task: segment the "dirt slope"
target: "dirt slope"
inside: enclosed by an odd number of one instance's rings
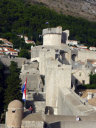
[[[65,14],[79,17],[83,17],[84,18],[92,21],[96,21],[96,0],[25,0],[27,1],[35,4],[38,3],[42,3],[50,8],[54,9],[58,12]]]

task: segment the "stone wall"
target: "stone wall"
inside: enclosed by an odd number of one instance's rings
[[[73,115],[73,113],[71,109],[70,110],[70,106],[67,105],[66,96],[66,95],[71,93],[70,92],[68,89],[64,88],[63,90],[61,89],[59,89],[59,93],[58,102],[58,107],[57,111],[58,115],[63,115],[68,116],[69,115]],[[61,92],[61,90],[62,90],[62,91]],[[62,94],[62,92],[63,92],[63,93]]]
[[[22,123],[21,128],[45,128],[43,127],[44,123],[43,121],[32,121],[28,120],[30,121],[22,121]]]
[[[42,91],[43,87],[43,82],[41,77],[40,74],[39,69],[38,71],[39,66],[38,62],[29,62],[31,63],[26,63],[23,65],[22,66],[20,77],[22,81],[22,85],[23,85],[27,77],[27,90],[36,91],[37,90],[38,91]]]
[[[57,101],[59,100],[57,100],[59,96],[58,93],[58,88],[62,88],[62,89],[66,88],[70,88],[71,86],[71,66],[69,65],[63,65],[56,61],[52,60],[49,60],[48,58],[47,67],[45,78],[46,92],[46,106],[49,106],[54,108],[58,107],[57,105]]]
[[[62,89],[59,89],[59,98],[57,104],[58,102],[58,110],[57,108],[58,112],[57,110],[58,115],[72,115],[70,116],[75,115],[75,116],[77,115],[86,116],[92,114],[96,113],[95,112],[95,111],[94,107],[90,106],[87,102],[74,92],[74,91],[66,89],[66,88]]]
[[[46,97],[46,93],[44,92],[38,92],[38,94],[35,90],[34,92],[32,91],[28,91],[26,95],[26,100],[30,101],[34,100],[35,101],[45,101]]]
[[[41,46],[37,46],[33,47],[32,45],[31,50],[31,61],[35,61],[35,60],[39,61],[39,53],[42,48]]]
[[[82,68],[80,69],[76,69],[72,70],[72,84],[75,85],[88,84],[90,83],[90,79],[89,74],[90,74],[90,70],[89,70],[86,68]],[[76,84],[76,82],[77,82],[77,83]]]
[[[45,113],[45,109],[46,103],[43,101],[35,101],[34,103],[36,112],[39,112],[44,114]]]
[[[46,62],[47,59],[50,58],[55,60],[55,50],[51,49],[50,48],[47,52],[47,49],[40,51],[40,57],[39,70],[41,75],[45,75],[47,63]]]
[[[25,73],[27,74],[23,74],[20,76],[22,81],[22,85],[23,85],[26,79],[27,76],[27,88],[26,86],[27,90],[31,91],[29,90],[34,91],[41,91],[43,88],[43,84],[40,74],[34,74],[36,73],[32,74],[28,73],[30,74]]]
[[[49,28],[43,29],[42,33],[43,35],[43,36],[47,34],[57,34],[55,33],[59,34],[58,33],[62,34],[62,28],[63,27],[59,26],[56,28]]]
[[[23,73],[25,69],[25,71],[29,69],[29,70],[35,68],[33,69],[38,69],[39,65],[39,63],[37,62],[29,62],[31,63],[27,63],[23,65],[22,66],[22,71]]]
[[[64,121],[60,122],[56,122],[49,125],[50,127],[51,128],[95,128],[96,126],[96,122],[90,121],[76,121],[78,122],[74,121],[67,121],[63,122]]]
[[[11,61],[17,62],[19,68],[20,67],[21,68],[23,63],[31,60],[27,60],[26,58],[18,58],[20,57],[14,58],[10,58],[6,57],[8,58],[1,57],[0,60],[4,65],[9,66],[10,66]]]
[[[80,61],[78,60],[85,62],[86,62],[87,59],[96,59],[96,52],[92,51],[87,50],[89,51],[82,50],[81,52],[79,49],[78,54],[77,60]]]
[[[43,40],[43,45],[50,45],[59,46],[61,42],[61,35],[57,34],[46,34],[48,35],[44,35]]]

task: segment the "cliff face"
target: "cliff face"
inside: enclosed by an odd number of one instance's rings
[[[50,8],[51,8],[57,11],[58,12],[60,12],[64,14],[75,16],[79,17],[83,17],[84,18],[92,21],[96,21],[96,0],[25,0],[30,2],[33,3],[42,3],[49,7]]]

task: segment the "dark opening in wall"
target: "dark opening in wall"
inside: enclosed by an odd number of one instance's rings
[[[15,113],[16,111],[17,110],[12,110],[12,113]]]
[[[84,85],[85,84],[85,80],[82,80],[82,84]]]

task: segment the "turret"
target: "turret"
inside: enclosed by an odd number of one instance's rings
[[[16,100],[12,101],[11,103],[9,103],[8,107],[8,111],[6,113],[6,127],[9,128],[21,128],[21,123],[23,115],[23,106],[22,102],[18,100]]]
[[[43,34],[43,45],[50,46],[50,45],[53,46],[60,46],[61,44],[61,39],[62,31],[62,27],[60,26],[56,28],[51,28],[43,29],[42,36]]]

